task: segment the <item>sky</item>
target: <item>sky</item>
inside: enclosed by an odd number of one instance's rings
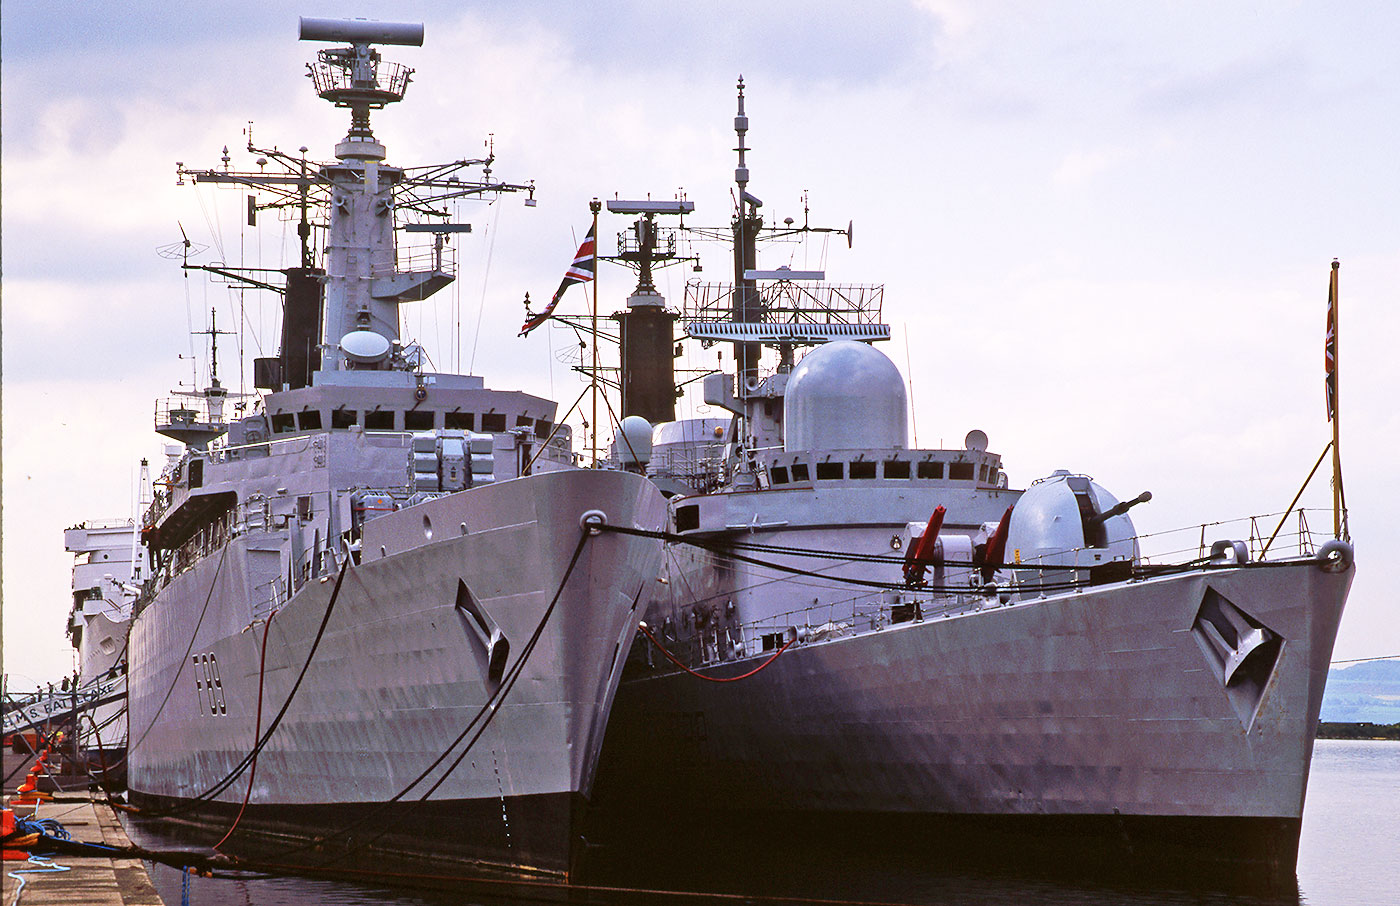
[[[192,277],[157,252],[187,235],[206,250],[199,259],[275,268],[294,263],[294,231],[266,216],[260,232],[241,227],[241,192],[176,184],[176,165],[251,167],[247,128],[256,144],[330,160],[348,116],[315,97],[303,72],[321,45],[296,41],[297,14],[424,22],[425,46],[384,48],[384,57],[417,70],[405,100],[373,118],[392,164],[413,165],[478,156],[493,142],[497,178],[537,184],[537,208],[514,197],[457,211],[475,230],[456,241],[461,273],[455,286],[405,312],[405,333],[423,341],[439,368],[483,374],[489,385],[571,401],[582,389],[568,362],[575,341],[560,327],[517,338],[524,296],[549,297],[588,225],[590,197],[692,199],[695,225],[726,225],[731,209],[736,78],[745,78],[752,184],[771,219],[853,228],[853,240],[776,246],[759,264],[826,268],[830,282],[881,285],[894,339],[883,348],[909,380],[914,435],[922,447],[959,446],[969,429],[984,429],[1016,487],[1063,467],[1090,475],[1121,498],[1154,492],[1132,515],[1154,551],[1195,551],[1204,523],[1211,537],[1244,537],[1290,500],[1331,437],[1324,410],[1322,345],[1330,262],[1340,260],[1342,464],[1359,569],[1334,653],[1338,660],[1400,654],[1400,601],[1382,566],[1399,546],[1396,466],[1400,249],[1400,7],[1384,2],[866,2],[753,3],[353,2],[299,9],[275,3],[29,2],[1,6],[3,321],[3,657],[14,687],[56,680],[74,665],[65,633],[72,561],[61,545],[65,526],[132,514],[138,460],[162,461],[152,402],[208,371],[204,344],[190,338],[214,307],[222,329],[243,322],[242,336],[221,346],[220,376],[238,387],[239,358],[276,353],[276,302]],[[1302,498],[1318,540],[1332,529],[1326,468]],[[616,310],[633,285],[628,272],[605,265],[598,284],[602,310]],[[707,279],[723,279],[725,248],[698,244]],[[662,270],[658,288],[678,305],[688,273]],[[599,229],[605,254],[627,221],[612,217]],[[714,351],[694,351],[682,363],[713,367]],[[560,310],[583,312],[585,296],[576,289]]]

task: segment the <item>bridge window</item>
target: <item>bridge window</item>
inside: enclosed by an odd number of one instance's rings
[[[787,484],[789,481],[788,469],[783,466],[774,466],[771,470],[771,480],[774,485]]]
[[[949,463],[948,475],[951,480],[973,480],[975,475],[975,468],[973,463],[967,462]]]
[[[490,433],[503,433],[507,430],[506,421],[507,417],[505,413],[484,413],[481,418],[481,427],[483,432]]]
[[[816,476],[818,480],[841,480],[844,476],[844,463],[839,462],[820,462],[816,464]]]
[[[343,408],[338,408],[331,411],[331,429],[347,429],[354,426],[358,423],[358,415],[357,411]]]
[[[296,430],[293,413],[276,413],[271,416],[272,429],[274,433],[290,433]]]
[[[921,479],[943,479],[943,463],[936,461],[929,461],[920,461],[917,465],[917,477]]]
[[[321,429],[322,425],[321,414],[319,410],[309,410],[301,412],[299,418],[301,430]]]
[[[875,479],[877,476],[877,463],[874,461],[854,461],[850,463],[850,473],[849,477],[852,479]]]
[[[432,430],[434,426],[434,417],[435,413],[431,410],[410,410],[404,412],[404,431],[423,431]]]
[[[394,430],[394,412],[390,410],[384,411],[366,411],[364,417],[364,425],[367,430]]]
[[[806,482],[810,480],[809,468],[807,464],[802,462],[794,462],[791,468],[792,481],[797,482]]]
[[[888,479],[908,479],[911,473],[909,462],[900,460],[887,460],[884,464],[884,477]]]
[[[451,430],[464,430],[469,431],[474,430],[474,426],[475,422],[473,413],[463,412],[446,412],[444,415],[444,428]]]

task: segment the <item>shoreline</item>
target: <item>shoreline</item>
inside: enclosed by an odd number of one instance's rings
[[[1391,741],[1400,741],[1400,724],[1378,724],[1366,722],[1324,722],[1319,723],[1316,738],[1322,739]]]

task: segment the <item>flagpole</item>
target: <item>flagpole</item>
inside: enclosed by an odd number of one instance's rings
[[[1332,438],[1334,525],[1334,538],[1342,538],[1342,488],[1341,479],[1340,436],[1339,301],[1338,287],[1339,261],[1334,259],[1331,266],[1329,293],[1332,322],[1332,347],[1333,361],[1332,384]]]
[[[600,201],[595,198],[590,202],[590,210],[593,216],[592,233],[594,238],[593,251],[593,288],[591,312],[592,354],[591,382],[592,398],[592,432],[591,441],[592,467],[597,469],[598,461],[598,359],[597,355],[598,345],[597,314],[598,286],[599,279],[597,263],[598,236],[597,231],[599,213],[602,206]]]

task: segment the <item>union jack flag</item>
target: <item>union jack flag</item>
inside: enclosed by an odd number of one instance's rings
[[[594,227],[591,226],[574,259],[552,299],[540,313],[532,315],[529,311],[527,298],[527,317],[518,336],[524,336],[550,318],[554,310],[568,287],[573,284],[590,282],[594,279],[596,264],[596,251]]]
[[[1330,275],[1325,344],[1325,381],[1327,416],[1330,422],[1335,415],[1336,392],[1336,340],[1337,269],[1334,265]]]

